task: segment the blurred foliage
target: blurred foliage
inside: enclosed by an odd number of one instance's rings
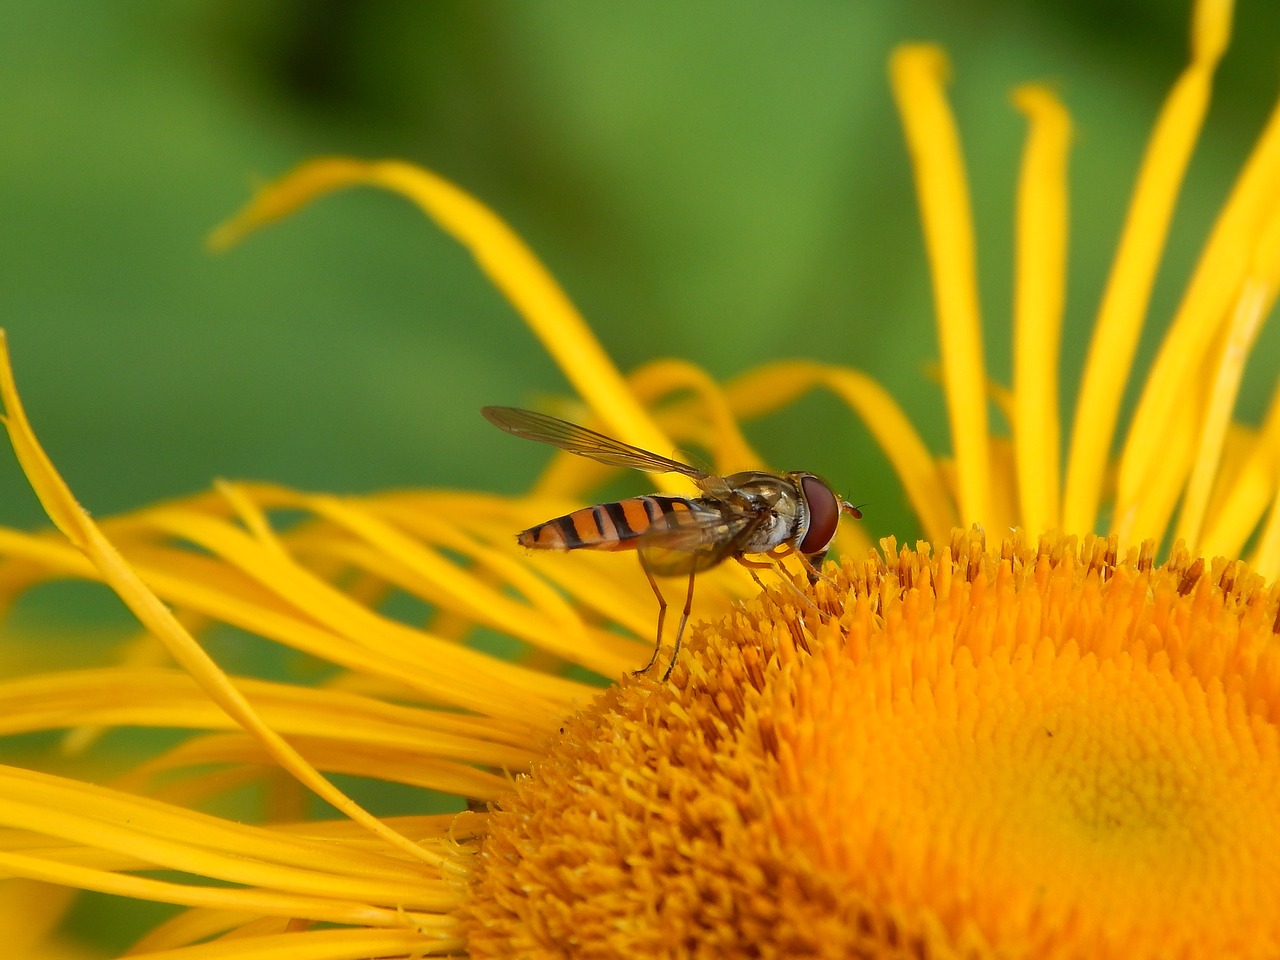
[[[21,385],[37,428],[82,500],[100,514],[204,487],[214,475],[261,478],[341,492],[418,483],[518,490],[535,474],[543,455],[489,431],[474,411],[485,402],[523,403],[565,385],[546,357],[463,254],[403,202],[368,192],[335,198],[221,258],[204,253],[201,235],[246,198],[250,184],[321,152],[404,157],[438,169],[495,206],[547,260],[623,369],[675,352],[724,377],[776,356],[807,355],[871,370],[896,392],[939,450],[947,445],[937,388],[921,378],[937,352],[915,200],[884,65],[901,39],[937,39],[953,56],[954,94],[974,186],[991,375],[1008,380],[1012,196],[1024,124],[1007,102],[1013,85],[1038,78],[1054,83],[1074,112],[1072,271],[1063,392],[1071,391],[1147,129],[1184,56],[1188,4],[1138,0],[1122,3],[915,2],[497,3],[326,0],[95,4],[13,2],[0,15],[0,223],[0,321],[10,332]],[[1162,327],[1208,225],[1273,98],[1279,9],[1253,0],[1238,11],[1238,40],[1224,67],[1151,317]],[[752,429],[775,464],[820,469],[865,503],[872,532],[911,535],[915,529],[880,455],[829,399],[815,398]],[[3,470],[0,521],[33,523],[40,515],[14,469]],[[1274,371],[1257,376],[1245,409],[1255,416]]]

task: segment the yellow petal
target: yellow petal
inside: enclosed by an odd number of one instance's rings
[[[1066,281],[1067,233],[1067,158],[1071,134],[1070,120],[1063,106],[1046,88],[1032,86],[1016,90],[1013,102],[1027,115],[1030,125],[1018,190],[1014,334],[1014,414],[1012,420],[1020,523],[1032,534],[1061,528],[1059,496],[1060,428],[1058,405],[1058,375],[1060,340]]]
[[[1123,508],[1144,496],[1144,489],[1156,484],[1181,485],[1187,473],[1164,456],[1164,449],[1174,431],[1200,432],[1201,408],[1187,403],[1187,393],[1201,385],[1206,374],[1205,358],[1236,315],[1233,305],[1240,299],[1246,279],[1280,198],[1280,110],[1278,106],[1236,184],[1213,229],[1172,326],[1162,344],[1139,401],[1121,456],[1117,497]],[[1157,536],[1160,531],[1137,529],[1134,537]]]
[[[8,357],[7,339],[0,330],[0,394],[5,412],[5,423],[19,461],[53,523],[91,560],[124,603],[166,646],[176,661],[186,669],[219,705],[262,742],[269,755],[320,796],[376,834],[415,857],[442,865],[445,861],[388,828],[325,779],[259,717],[248,702],[166,606],[144,584],[76,502],[33,434],[17,394]]]
[[[1212,76],[1230,35],[1231,0],[1198,0],[1194,14],[1191,62],[1168,95],[1145,151],[1119,245],[1094,328],[1072,426],[1064,501],[1063,529],[1084,533],[1094,529],[1119,407],[1180,187],[1207,108]]]
[[[399,161],[365,161],[335,156],[306,162],[260,190],[249,206],[211,233],[210,242],[215,249],[225,249],[253,231],[291,214],[304,205],[335,190],[361,185],[380,187],[405,196],[471,252],[482,270],[517,310],[581,396],[598,415],[610,434],[655,452],[671,446],[626,383],[565,293],[525,244],[493,211],[452,183],[427,170]],[[680,486],[662,477],[661,483]]]
[[[190,947],[145,953],[147,960],[365,960],[370,957],[408,957],[456,955],[463,945],[459,938],[439,937],[433,942],[425,941],[418,932],[387,930],[310,930],[249,937],[243,937]]]
[[[953,448],[958,470],[958,503],[960,523],[990,522],[987,400],[983,389],[986,382],[976,281],[976,253],[970,201],[957,130],[942,90],[948,70],[945,55],[936,47],[920,45],[900,47],[891,58],[891,77],[913,164],[933,283],[935,306]]]
[[[1213,556],[1240,556],[1247,539],[1262,516],[1276,491],[1277,468],[1280,463],[1280,385],[1278,385],[1270,403],[1262,428],[1248,440],[1248,451],[1232,483],[1224,492],[1221,503],[1212,511],[1211,522],[1202,540],[1203,552]]]
[[[955,508],[937,464],[904,412],[887,391],[867,375],[854,370],[805,361],[786,361],[761,366],[731,381],[726,388],[732,407],[738,416],[750,418],[787,403],[818,386],[829,389],[862,420],[888,458],[904,488],[908,499],[929,536],[944,536],[956,523]]]

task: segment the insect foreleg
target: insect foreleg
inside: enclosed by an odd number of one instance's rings
[[[774,560],[766,561],[755,561],[749,560],[742,556],[734,557],[738,563],[747,570],[749,574],[758,587],[763,591],[767,589],[765,583],[755,571],[759,569],[775,569],[779,566],[778,561]],[[783,579],[788,579],[783,571]]]
[[[820,580],[826,583],[833,589],[838,589],[834,581],[821,572],[821,566],[826,557],[826,553],[818,554],[804,554],[790,545],[784,545],[770,555],[780,559],[790,555],[795,555],[804,569],[810,585],[815,586]]]
[[[739,561],[747,570],[749,574],[758,587],[763,591],[767,588],[765,584],[756,572],[756,569],[763,568],[773,569],[773,564],[767,563],[744,562],[740,558]]]
[[[797,556],[805,570],[811,586],[816,585],[820,580],[826,583],[833,589],[838,589],[835,583],[821,571],[821,567],[826,558],[826,554],[818,555],[808,555],[795,551]]]
[[[825,620],[826,615],[811,597],[802,590],[794,581],[782,561],[793,553],[800,557],[805,566],[806,572],[811,572],[812,568],[805,562],[805,558],[787,545],[765,555],[770,559],[766,561],[753,561],[740,557],[734,558],[747,569],[752,578],[761,589],[765,590],[765,585],[754,570],[765,568],[775,570],[783,583],[800,598],[803,603],[812,608]]]

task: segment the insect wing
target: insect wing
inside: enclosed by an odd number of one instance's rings
[[[488,406],[481,409],[482,415],[494,425],[515,436],[550,444],[575,454],[607,464],[620,466],[652,473],[677,473],[692,479],[700,485],[709,476],[703,471],[690,465],[633,446],[564,420],[532,411],[502,406]]]
[[[686,574],[711,568],[735,554],[760,522],[760,517],[715,507],[693,500],[689,510],[670,513],[656,520],[641,537],[637,546],[643,564],[649,572],[662,576]]]

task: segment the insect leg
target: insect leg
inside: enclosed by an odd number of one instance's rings
[[[797,556],[805,569],[811,586],[815,586],[819,580],[825,582],[833,589],[838,589],[834,581],[823,573],[821,568],[827,556],[826,552],[819,554],[804,554],[796,551]]]
[[[769,554],[775,564],[785,557],[795,555],[805,572],[811,587],[816,585],[819,581],[827,583],[832,589],[838,589],[834,581],[821,572],[821,566],[827,555],[827,551],[813,554],[804,554],[790,545],[782,545]]]
[[[747,561],[739,558],[739,563],[746,569],[753,580],[759,588],[763,591],[767,589],[765,584],[758,574],[756,573],[756,569],[773,569],[774,565],[771,563],[763,563]]]
[[[820,571],[826,555],[826,551],[820,554],[806,555],[797,550],[795,552],[805,570],[811,586],[815,586],[819,579],[824,579]]]
[[[770,559],[766,561],[751,561],[741,557],[734,558],[746,568],[757,585],[764,591],[765,585],[754,569],[772,569],[778,574],[780,581],[798,597],[802,603],[816,610],[825,621],[826,615],[811,597],[797,586],[781,561],[793,552],[789,547],[782,547],[777,552],[766,554]]]
[[[682,642],[682,636],[691,612],[694,583],[695,571],[690,569],[686,598],[676,636],[671,660],[663,676],[664,682],[668,679],[676,663]]]
[[[761,590],[766,590],[766,585],[755,571],[765,569],[775,571],[784,582],[803,597],[803,593],[792,581],[781,561],[780,556],[771,553],[766,555],[769,559],[762,561],[749,560],[742,556],[738,556],[734,558],[742,567],[746,568],[752,579]],[[781,556],[786,556],[785,552]]]
[[[645,558],[645,554],[642,550],[639,554],[640,565],[659,604],[655,644],[654,650],[649,661],[643,668],[632,672],[636,675],[645,674],[655,663],[660,651],[667,603],[661,592]],[[679,642],[679,634],[677,640],[677,650]],[[680,627],[683,629],[683,619]]]

